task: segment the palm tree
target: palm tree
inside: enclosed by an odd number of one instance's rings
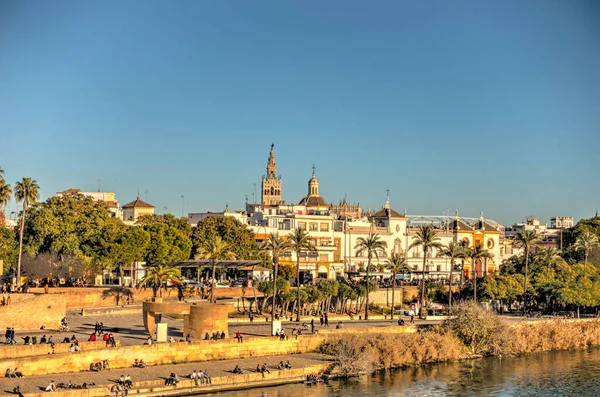
[[[365,320],[368,320],[369,299],[369,273],[372,259],[373,255],[378,258],[380,253],[387,247],[387,243],[384,241],[382,241],[378,234],[371,232],[366,238],[360,237],[357,240],[357,242],[354,248],[356,251],[356,256],[366,251],[368,260],[367,264],[366,273],[366,297],[365,316]]]
[[[23,201],[20,230],[18,263],[17,268],[17,287],[21,286],[20,285],[21,264],[22,258],[23,238],[25,223],[26,211],[30,205],[34,204],[39,198],[39,186],[37,181],[25,176],[21,181],[18,181],[15,185],[15,198],[17,202]]]
[[[534,262],[540,265],[546,265],[547,269],[546,270],[546,282],[550,281],[549,280],[549,276],[550,268],[557,263],[562,260],[560,254],[560,250],[555,248],[549,247],[544,249],[543,249],[536,253],[535,257]]]
[[[478,301],[476,296],[477,290],[477,278],[478,276],[476,266],[477,261],[485,259],[489,259],[493,258],[493,254],[491,253],[481,245],[477,245],[477,246],[466,249],[466,255],[471,259],[471,263],[473,270],[474,302]],[[488,270],[484,269],[484,272]]]
[[[420,318],[424,317],[423,313],[425,294],[425,269],[428,251],[430,251],[434,248],[441,249],[442,245],[433,225],[428,224],[419,227],[416,232],[416,236],[413,236],[413,241],[408,248],[408,250],[415,247],[423,247],[423,259],[422,282],[421,301]]]
[[[266,250],[270,252],[272,256],[274,267],[273,288],[272,315],[272,322],[275,318],[275,313],[277,290],[277,282],[278,272],[279,258],[281,254],[290,250],[290,240],[284,240],[279,237],[278,233],[271,233],[268,240],[263,243],[262,249]]]
[[[524,282],[523,305],[523,316],[525,313],[527,301],[527,287],[528,273],[529,255],[531,249],[538,246],[540,241],[539,236],[536,235],[535,231],[531,230],[525,230],[516,234],[514,238],[515,245],[524,249],[525,251],[525,273]]]
[[[392,272],[392,299],[391,316],[392,320],[394,315],[395,295],[395,288],[396,274],[401,272],[406,273],[411,272],[412,268],[408,265],[405,258],[399,254],[393,253],[386,263],[386,268]]]
[[[450,263],[449,288],[449,293],[448,302],[449,308],[452,304],[452,291],[453,271],[455,264],[455,260],[459,258],[464,258],[465,252],[463,245],[459,243],[454,242],[450,242],[440,250],[440,255],[450,258]]]
[[[295,228],[289,235],[289,249],[296,253],[297,289],[297,311],[296,322],[300,322],[300,303],[301,305],[300,296],[300,253],[305,251],[308,252],[316,252],[317,250],[313,241],[306,230],[302,228]]]
[[[214,290],[216,282],[216,265],[217,261],[226,260],[231,260],[236,258],[236,254],[231,249],[230,245],[219,236],[215,234],[201,242],[197,252],[197,258],[206,259],[212,261],[212,277],[210,301],[215,304],[216,300],[214,294]]]
[[[141,287],[152,287],[155,299],[160,292],[160,297],[162,297],[162,290],[166,288],[166,283],[169,281],[179,281],[181,276],[181,272],[179,268],[174,267],[161,264],[154,264],[146,267],[146,275],[142,279],[140,283]]]
[[[10,184],[6,183],[3,177],[4,172],[0,167],[0,211],[2,211],[4,206],[10,201],[12,194],[12,190]]]
[[[583,250],[585,258],[584,265],[584,278],[586,273],[588,257],[591,250],[595,247],[599,246],[600,244],[597,236],[589,232],[585,231],[580,234],[577,238],[573,247],[577,250]]]

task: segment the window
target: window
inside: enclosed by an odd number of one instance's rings
[[[318,230],[317,225],[317,223],[313,223],[311,222],[309,226],[309,230],[312,231],[316,231]]]
[[[328,261],[328,254],[320,254],[319,259],[319,261],[324,262]]]
[[[441,265],[437,265],[437,272],[441,272]]]
[[[306,222],[299,222],[298,224],[298,228],[301,229],[306,229]]]
[[[494,240],[491,238],[487,240],[487,248],[489,249],[493,249],[493,248],[495,244],[494,245]]]
[[[329,224],[327,223],[320,223],[320,231],[329,231]]]

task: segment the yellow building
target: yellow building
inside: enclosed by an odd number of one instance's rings
[[[142,215],[153,215],[155,210],[154,206],[141,200],[139,195],[136,200],[126,204],[122,206],[123,214],[123,221],[127,224],[132,224],[136,222],[138,218]]]

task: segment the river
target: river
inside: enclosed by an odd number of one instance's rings
[[[374,375],[344,380],[338,380],[312,386],[297,384],[233,392],[219,393],[224,397],[244,397],[341,396],[345,397],[366,396],[508,396],[600,396],[600,348],[583,351],[553,352],[520,357],[479,359],[455,363],[430,365],[423,367],[405,370],[382,371]]]

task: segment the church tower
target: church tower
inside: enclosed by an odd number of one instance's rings
[[[281,177],[277,177],[276,161],[274,153],[274,144],[272,144],[267,165],[267,171],[266,176],[263,176],[261,187],[262,189],[262,195],[261,205],[278,205],[281,201],[281,184],[282,186]]]

